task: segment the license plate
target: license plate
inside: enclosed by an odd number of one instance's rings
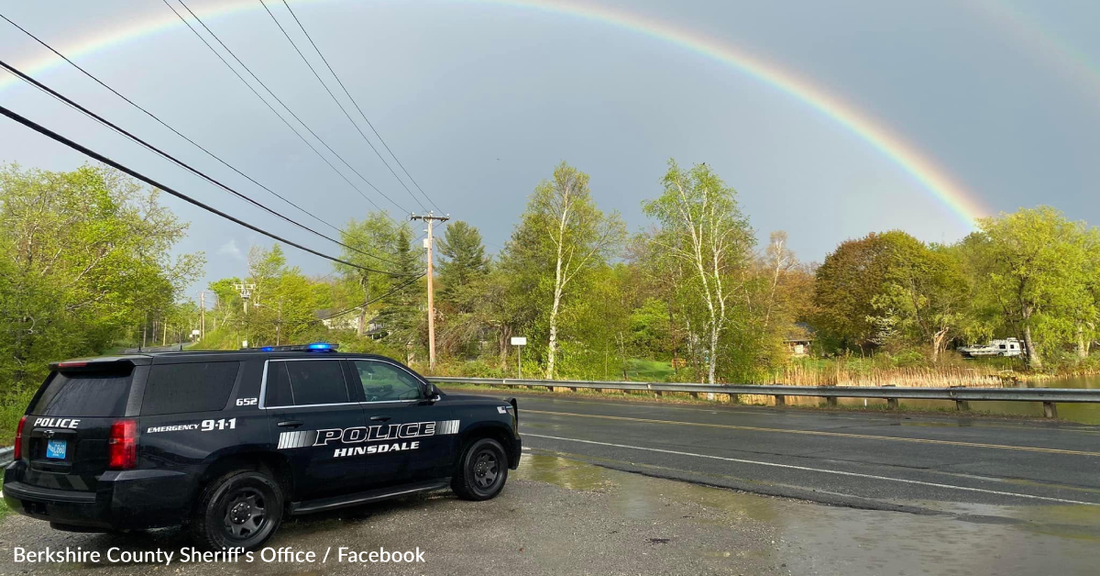
[[[66,458],[67,446],[67,440],[49,440],[47,444],[46,457],[49,459],[57,459],[62,460]]]

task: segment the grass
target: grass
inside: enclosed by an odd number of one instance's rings
[[[675,372],[670,362],[644,359],[631,359],[627,361],[627,366],[626,373],[631,380],[656,382],[666,381],[672,377]]]

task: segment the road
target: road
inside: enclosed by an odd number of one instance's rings
[[[381,574],[712,574],[880,576],[886,574],[1095,574],[1100,532],[1100,488],[1096,473],[1100,454],[1100,427],[930,415],[863,413],[637,402],[520,394],[520,427],[525,439],[524,459],[500,497],[486,502],[462,502],[447,491],[290,519],[268,544],[271,548],[314,553],[323,560],[272,562],[121,562],[29,564],[16,559],[15,548],[150,551],[179,551],[190,545],[179,529],[126,534],[76,534],[51,530],[47,523],[12,514],[0,520],[0,574],[76,573],[133,576],[162,571],[186,575]],[[340,547],[356,550],[425,550],[424,564],[366,565],[336,559]]]
[[[673,404],[527,395],[520,399],[521,430],[527,447],[542,452],[562,454],[610,468],[766,494],[861,508],[923,512],[973,513],[972,505],[1009,506],[1076,506],[1100,509],[1100,427],[905,413],[875,413]]]

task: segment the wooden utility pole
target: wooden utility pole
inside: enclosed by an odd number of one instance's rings
[[[426,215],[410,215],[410,220],[424,220],[427,225],[427,237],[425,243],[427,255],[427,273],[428,324],[429,344],[429,371],[435,371],[435,348],[434,315],[433,254],[433,226],[435,221],[443,222],[449,220],[449,216],[434,216],[434,212],[430,212]]]
[[[200,296],[200,340],[205,339],[205,291],[201,291]]]

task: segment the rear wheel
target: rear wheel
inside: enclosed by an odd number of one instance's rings
[[[452,488],[457,495],[464,499],[478,501],[490,499],[499,494],[505,484],[508,473],[507,457],[503,448],[496,440],[489,438],[482,438],[471,443],[464,452],[452,482]]]
[[[226,474],[210,484],[203,492],[190,524],[192,536],[199,546],[212,550],[235,548],[250,550],[260,547],[277,529],[281,521],[283,512],[283,498],[281,489],[275,481],[265,473],[249,470],[238,470]]]

